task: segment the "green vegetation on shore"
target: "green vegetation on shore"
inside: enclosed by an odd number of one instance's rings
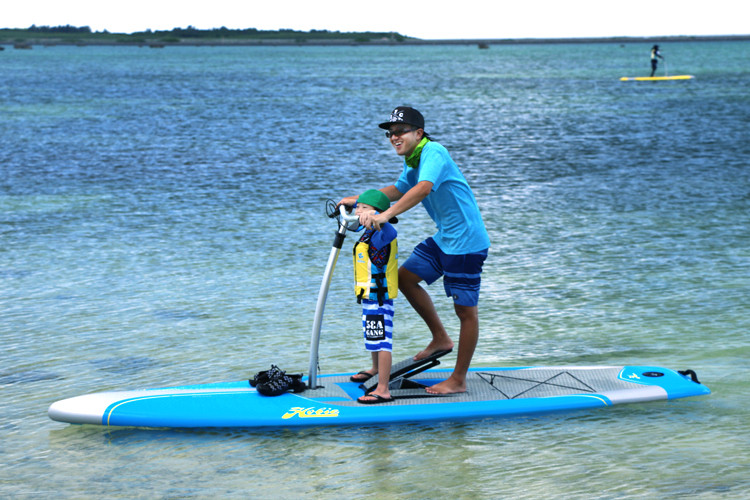
[[[92,32],[88,26],[76,27],[67,25],[54,27],[44,26],[32,26],[27,29],[0,29],[0,44],[40,44],[44,45],[63,44],[89,45],[114,44],[132,45],[157,44],[180,45],[244,45],[267,44],[296,44],[315,43],[319,44],[384,43],[401,43],[409,38],[397,33],[377,33],[371,32],[351,33],[323,30],[300,31],[288,29],[272,30],[215,28],[207,30],[197,29],[191,26],[169,30],[135,32],[130,34],[103,32]]]
[[[34,45],[126,45],[161,47],[167,46],[274,45],[409,45],[478,44],[482,48],[488,48],[489,44],[590,43],[656,43],[698,41],[750,40],[750,34],[739,35],[694,36],[686,35],[677,36],[582,38],[534,38],[460,39],[428,40],[411,37],[392,32],[345,32],[322,30],[300,31],[288,29],[272,30],[215,28],[203,30],[192,27],[155,31],[149,30],[131,33],[93,32],[88,26],[78,27],[67,25],[54,27],[46,26],[18,29],[0,28],[0,45],[12,45],[18,48],[30,48]]]

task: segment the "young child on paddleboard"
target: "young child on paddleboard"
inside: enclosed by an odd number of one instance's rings
[[[393,401],[388,387],[392,362],[392,335],[394,311],[393,299],[398,295],[398,275],[397,232],[392,223],[398,222],[395,217],[377,229],[373,226],[365,227],[362,237],[355,243],[353,251],[354,265],[355,291],[358,302],[362,304],[362,320],[365,348],[372,356],[372,367],[351,377],[352,382],[364,382],[378,374],[378,385],[371,393],[358,398],[358,402],[364,404],[375,404]],[[355,214],[359,216],[373,212],[382,213],[390,207],[390,199],[379,190],[372,189],[366,191],[359,196],[355,207]]]

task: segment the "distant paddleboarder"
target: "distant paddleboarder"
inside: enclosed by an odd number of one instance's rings
[[[664,59],[660,53],[658,45],[654,45],[651,50],[650,56],[651,66],[652,70],[650,76],[653,77],[657,68],[658,64],[658,58]]]

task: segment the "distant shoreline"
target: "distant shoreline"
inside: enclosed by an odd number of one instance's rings
[[[634,37],[625,36],[605,37],[558,38],[440,39],[421,39],[408,37],[394,33],[388,34],[376,33],[302,32],[263,32],[247,34],[229,30],[227,36],[218,36],[223,32],[215,30],[208,32],[197,30],[192,32],[177,29],[170,32],[144,32],[129,34],[101,32],[91,33],[74,33],[44,32],[16,29],[0,29],[0,46],[9,45],[19,49],[28,49],[35,45],[44,46],[66,45],[81,46],[145,46],[155,48],[179,46],[413,46],[436,45],[476,45],[483,49],[495,45],[552,44],[589,44],[598,43],[621,44],[729,41],[750,41],[750,34],[740,35],[717,35],[695,36],[691,35]]]
[[[567,44],[590,43],[658,43],[704,41],[750,41],[750,34],[746,35],[721,35],[699,36],[682,35],[678,36],[630,37],[621,36],[613,37],[592,37],[570,38],[518,38],[496,39],[472,39],[450,40],[406,40],[404,44],[424,45],[451,44],[475,44],[484,43],[492,45],[535,44]]]

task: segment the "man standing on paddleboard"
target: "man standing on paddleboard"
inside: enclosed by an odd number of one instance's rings
[[[664,59],[660,53],[658,45],[654,45],[651,50],[650,56],[651,66],[652,70],[650,76],[653,77],[656,71],[658,64],[658,58]]]
[[[481,271],[491,243],[471,188],[445,147],[432,140],[424,130],[424,117],[419,111],[411,107],[399,106],[392,111],[389,120],[380,124],[398,155],[404,158],[403,170],[396,183],[380,189],[394,203],[384,212],[367,214],[359,219],[364,227],[377,229],[394,217],[411,209],[421,202],[437,226],[437,233],[420,243],[399,269],[399,289],[428,326],[433,338],[426,348],[415,356],[415,360],[423,359],[439,351],[452,349],[454,345],[438,315],[430,295],[420,284],[423,280],[429,285],[442,276],[446,295],[453,299],[455,311],[460,321],[459,345],[456,364],[451,377],[426,389],[433,394],[466,392],[466,377],[479,336],[478,305]],[[351,196],[340,200],[339,205],[354,206],[358,196]]]

